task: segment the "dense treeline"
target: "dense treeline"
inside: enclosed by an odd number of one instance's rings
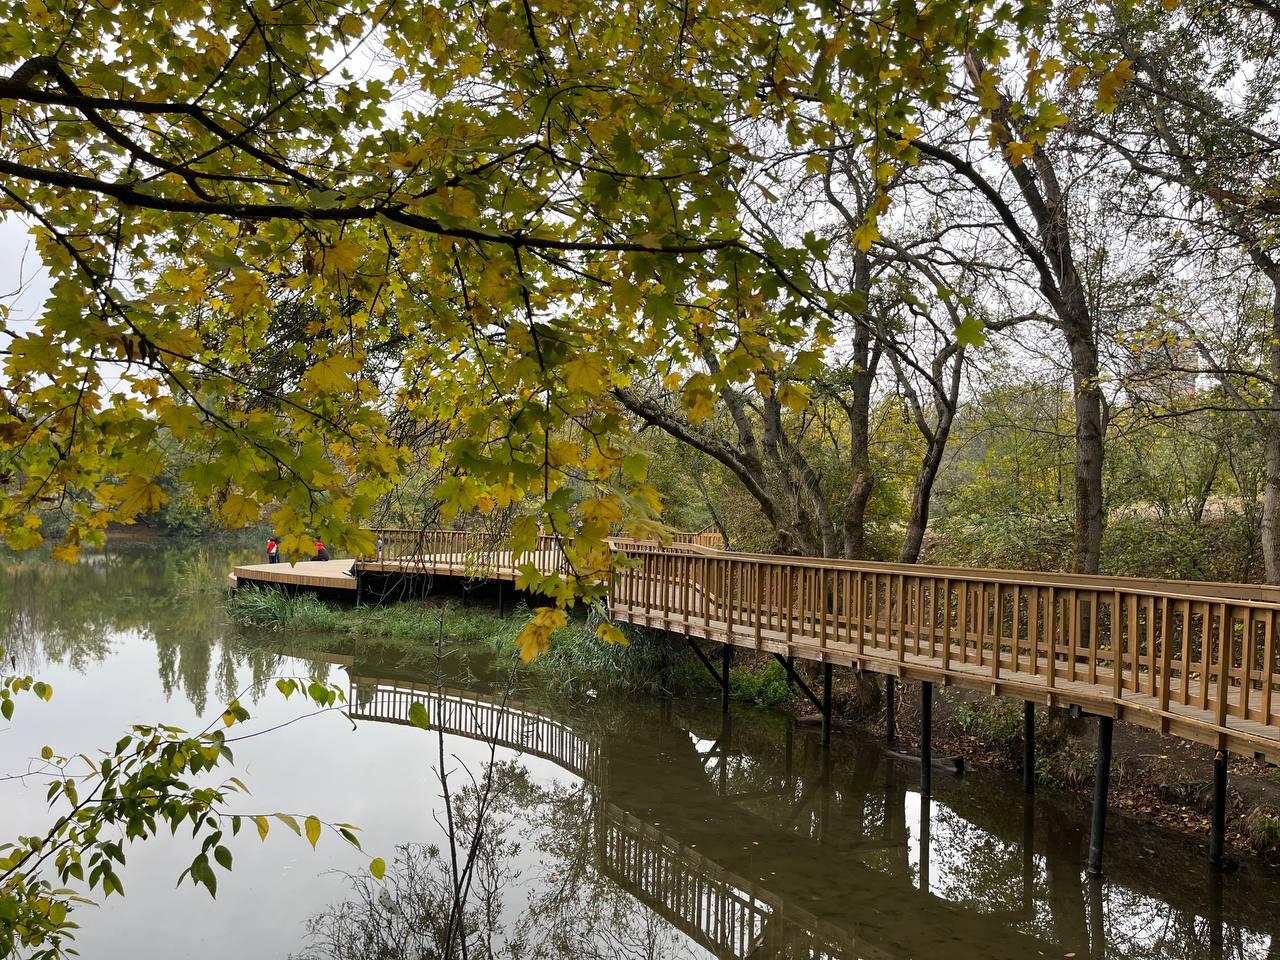
[[[1280,266],[1275,253],[1280,116],[1275,94],[1279,19],[1269,6],[1247,3],[1156,12],[1124,7],[1089,13],[1091,42],[1123,54],[1122,75],[1099,99],[1077,95],[1077,77],[1050,69],[1052,130],[1028,145],[1017,135],[1039,91],[995,78],[973,52],[957,58],[952,99],[922,116],[908,135],[919,162],[894,172],[884,187],[892,202],[869,234],[864,213],[876,179],[860,151],[841,143],[760,169],[740,198],[749,218],[767,235],[811,230],[813,284],[861,294],[835,325],[821,361],[800,351],[753,359],[754,378],[740,384],[718,378],[715,413],[708,417],[656,376],[618,391],[639,426],[677,526],[715,525],[734,547],[808,554],[1212,579],[1280,581]],[[727,359],[709,346],[701,358],[713,378]],[[1056,50],[1025,50],[1032,63],[1053,60]]]

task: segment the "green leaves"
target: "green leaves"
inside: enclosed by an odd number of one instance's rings
[[[385,861],[381,858],[374,858],[369,865],[369,869],[372,876],[379,880],[384,878],[386,870],[386,866]]]
[[[296,818],[291,815],[283,813],[276,813],[274,817],[290,829],[296,834],[301,836],[301,831]]]
[[[205,886],[211,896],[216,897],[217,879],[206,855],[202,853],[193,859],[188,871],[193,883]]]
[[[428,713],[424,704],[420,701],[415,701],[410,704],[408,712],[408,719],[411,724],[421,729],[426,730],[430,730],[430,723]]]
[[[225,869],[229,871],[232,867],[232,855],[228,848],[222,845],[217,845],[214,850],[214,856],[217,863]]]
[[[0,844],[0,875],[6,879],[0,903],[4,918],[0,934],[20,929],[21,944],[33,948],[31,956],[52,957],[64,954],[77,926],[69,914],[76,904],[91,902],[67,885],[80,884],[107,897],[125,894],[117,868],[126,863],[127,838],[132,842],[154,837],[164,828],[175,835],[180,827],[189,828],[201,847],[177,881],[188,880],[217,896],[215,866],[230,872],[234,862],[233,852],[224,841],[226,825],[234,837],[247,817],[253,821],[263,842],[271,829],[268,815],[239,813],[228,809],[229,801],[248,796],[248,786],[236,775],[216,783],[209,774],[232,759],[224,727],[248,721],[248,712],[233,700],[206,731],[192,734],[170,724],[136,725],[98,755],[59,756],[50,745],[40,749],[41,758],[55,767],[46,795],[52,807],[62,806],[69,815],[58,815],[44,835],[18,838],[17,844]],[[45,701],[53,695],[49,684],[26,677],[5,677],[0,690],[11,714],[15,693],[29,691]],[[315,847],[326,824],[313,814],[300,818],[284,812],[271,815]],[[313,678],[306,686],[308,700],[322,708],[339,701],[343,691]],[[360,849],[355,826],[345,823],[332,825],[346,842]],[[301,686],[295,678],[280,678],[276,686],[286,697]]]

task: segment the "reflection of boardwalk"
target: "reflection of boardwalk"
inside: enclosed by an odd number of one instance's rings
[[[427,708],[431,725],[448,733],[482,741],[551,761],[582,779],[595,783],[600,771],[600,751],[597,746],[574,733],[567,725],[508,700],[485,697],[481,694],[441,689],[400,681],[393,682],[352,676],[348,711],[353,718],[409,724],[409,708],[415,702],[423,703]]]
[[[823,958],[855,956],[832,944],[848,943],[848,937],[802,910],[783,908],[780,898],[735,875],[607,800],[599,799],[595,844],[600,872],[710,952],[724,960],[780,956]],[[353,718],[407,724],[410,705],[419,701],[426,706],[432,725],[447,733],[489,743],[551,761],[597,787],[605,775],[601,748],[573,732],[566,724],[525,705],[479,694],[355,676],[351,677],[349,696],[350,713]]]
[[[612,804],[605,804],[600,832],[601,870],[607,877],[718,958],[740,958],[789,956],[819,959],[876,955],[875,950],[850,951],[849,936],[794,905],[785,907],[778,897],[748,880],[728,872],[700,853],[677,843],[661,831]]]
[[[654,781],[667,768],[638,766],[625,741],[612,744],[620,756],[612,758],[605,746],[578,735],[567,724],[531,706],[471,692],[438,689],[411,683],[353,676],[349,694],[350,714],[359,719],[407,724],[410,704],[423,702],[433,726],[449,734],[490,743],[553,762],[595,787],[594,848],[597,871],[721,960],[777,957],[836,958],[912,956],[930,948],[916,939],[929,930],[947,929],[955,936],[993,945],[1000,957],[1036,956],[1046,944],[875,873],[862,886],[886,898],[891,909],[911,918],[928,920],[915,929],[909,923],[884,925],[884,908],[878,904],[876,922],[863,926],[868,918],[850,915],[850,926],[822,920],[779,894],[721,865],[669,831],[640,819],[624,807],[636,792],[642,807],[654,800],[654,787],[679,809],[698,798],[691,795],[672,795]],[[738,807],[731,796],[719,801],[724,822],[761,835],[779,828]],[[701,769],[701,761],[691,741],[682,740],[692,762]],[[701,827],[720,833],[735,827],[706,824]],[[850,862],[848,870],[866,874],[868,867]],[[660,813],[657,823],[673,823],[673,817]],[[795,839],[785,824],[781,833]]]

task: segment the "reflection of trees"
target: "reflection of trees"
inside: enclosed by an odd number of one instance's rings
[[[64,664],[82,672],[110,655],[114,641],[130,636],[148,639],[155,644],[159,677],[166,696],[184,695],[198,714],[205,712],[211,684],[218,700],[227,701],[241,693],[239,672],[247,666],[255,683],[277,673],[282,657],[273,650],[229,641],[223,591],[227,571],[235,564],[232,551],[172,545],[121,550],[86,556],[73,566],[39,554],[0,557],[0,646],[17,659],[24,672],[39,673],[44,664]],[[312,674],[324,678],[331,665],[311,664]]]
[[[467,945],[449,940],[450,914],[459,908],[453,880],[452,856],[463,856],[475,830],[484,776],[467,782],[453,797],[454,831],[443,847],[419,844],[400,845],[382,883],[363,875],[348,875],[350,896],[307,921],[307,946],[294,960],[417,960],[450,957],[521,960],[677,958],[695,955],[682,936],[654,913],[642,908],[595,869],[595,819],[597,798],[593,787],[583,783],[534,784],[518,761],[498,764],[491,781],[499,785],[483,822],[470,895],[461,906]]]
[[[529,897],[527,940],[534,945],[534,956],[549,958],[674,958],[699,955],[681,934],[651,910],[644,908],[597,869],[598,819],[602,800],[597,789],[585,783],[558,782],[536,790],[536,796],[525,802],[525,836],[529,845],[538,851],[540,865],[534,890]]]
[[[400,844],[382,883],[365,874],[347,874],[351,897],[311,918],[307,924],[308,945],[296,960],[416,960],[457,955],[471,958],[524,957],[519,931],[512,931],[504,919],[503,893],[519,879],[519,843],[510,836],[514,819],[510,811],[494,809],[493,800],[513,793],[527,777],[519,763],[495,764],[485,776],[466,784],[452,798],[453,830],[444,849],[436,845]],[[457,857],[473,857],[472,879],[468,892],[460,897],[456,880]],[[484,782],[496,785],[486,798]]]

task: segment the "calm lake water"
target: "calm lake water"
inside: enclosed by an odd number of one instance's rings
[[[1044,790],[1028,805],[1015,778],[970,772],[961,778],[936,774],[933,801],[922,805],[916,769],[850,732],[837,732],[832,749],[819,749],[816,732],[771,713],[736,706],[726,721],[717,703],[595,700],[567,706],[497,672],[492,657],[475,650],[412,658],[367,645],[343,650],[331,639],[239,630],[222,613],[226,572],[244,556],[199,550],[136,549],[87,558],[74,568],[33,558],[0,559],[0,646],[56,689],[48,706],[26,701],[12,724],[0,723],[0,775],[21,772],[45,743],[64,755],[108,745],[131,723],[160,721],[199,729],[232,697],[271,676],[316,674],[349,690],[351,715],[316,714],[236,746],[237,767],[254,794],[236,802],[241,813],[295,812],[359,824],[365,850],[389,863],[386,884],[367,882],[367,859],[326,833],[316,850],[279,827],[261,844],[251,828],[233,841],[234,871],[219,877],[218,899],[176,879],[195,852],[182,835],[132,845],[122,878],[128,895],[79,912],[79,950],[87,958],[429,958],[448,907],[448,837],[440,771],[447,773],[456,819],[467,830],[478,798],[473,784],[493,784],[471,895],[471,956],[640,958],[729,957],[966,958],[1081,957],[1150,958],[1280,958],[1280,869],[1247,863],[1218,883],[1208,870],[1203,845],[1112,815],[1105,882],[1090,885],[1082,875],[1088,802]],[[5,839],[47,825],[44,778],[0,782],[0,825]],[[272,691],[244,697],[257,730],[307,713]],[[440,732],[424,732],[402,722],[414,699],[423,700]]]

